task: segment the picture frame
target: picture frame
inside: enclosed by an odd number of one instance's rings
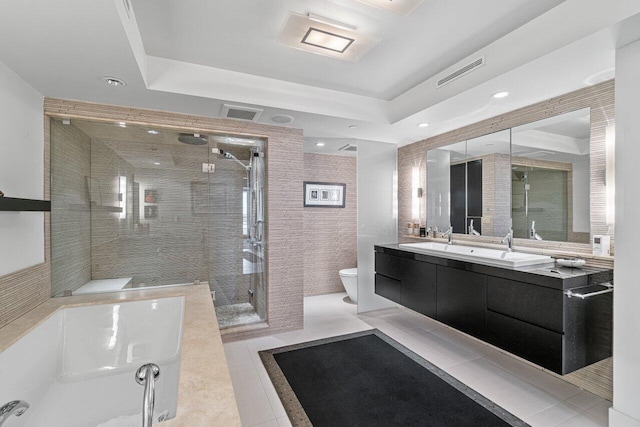
[[[156,205],[148,205],[144,207],[144,218],[147,219],[157,219],[158,215],[158,206]]]
[[[191,189],[192,213],[197,215],[209,213],[209,188],[208,183],[198,182],[191,182]]]
[[[307,181],[303,181],[303,187],[304,207],[345,208],[346,194],[346,184],[342,183],[314,182]]]
[[[158,203],[158,194],[157,190],[153,189],[145,189],[144,192],[144,202],[146,203],[150,203],[154,204]]]

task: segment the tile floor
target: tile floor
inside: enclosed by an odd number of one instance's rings
[[[243,427],[282,427],[291,425],[258,356],[259,350],[272,348],[375,328],[383,332],[530,424],[535,427],[570,426],[580,427],[607,426],[609,402],[546,373],[536,368],[434,321],[404,308],[383,310],[357,315],[356,306],[343,301],[345,293],[304,298],[304,330],[224,344]]]

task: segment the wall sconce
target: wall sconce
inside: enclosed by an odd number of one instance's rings
[[[414,220],[420,218],[419,201],[420,196],[419,193],[420,170],[418,166],[414,166],[412,169],[412,217]]]
[[[606,126],[605,137],[606,161],[606,221],[607,225],[615,225],[615,124]]]
[[[127,190],[127,180],[126,176],[119,176],[119,193],[118,197],[119,201],[119,206],[121,210],[119,217],[121,219],[125,219],[126,217]]]
[[[392,185],[392,218],[397,220],[398,216],[398,179],[397,170],[395,170],[394,172],[393,170]]]

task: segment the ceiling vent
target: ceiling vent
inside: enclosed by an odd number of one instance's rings
[[[445,76],[441,78],[437,81],[437,89],[461,77],[482,66],[485,65],[485,60],[484,55],[468,64]]]
[[[260,109],[234,105],[224,104],[222,110],[221,117],[225,118],[258,122],[259,119],[264,110]]]
[[[348,144],[341,147],[338,149],[341,151],[356,152],[357,150],[357,146],[352,144]]]

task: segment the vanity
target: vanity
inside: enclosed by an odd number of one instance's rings
[[[427,316],[561,375],[566,374],[611,356],[612,352],[612,296],[613,270],[586,267],[580,268],[556,267],[553,258],[542,256],[527,266],[515,261],[509,264],[492,264],[481,257],[474,261],[474,254],[464,254],[465,250],[471,252],[484,249],[457,245],[449,246],[449,250],[427,245],[406,244],[375,245],[375,293],[410,309]],[[495,254],[504,260],[510,254],[520,254],[503,251],[505,255]]]

